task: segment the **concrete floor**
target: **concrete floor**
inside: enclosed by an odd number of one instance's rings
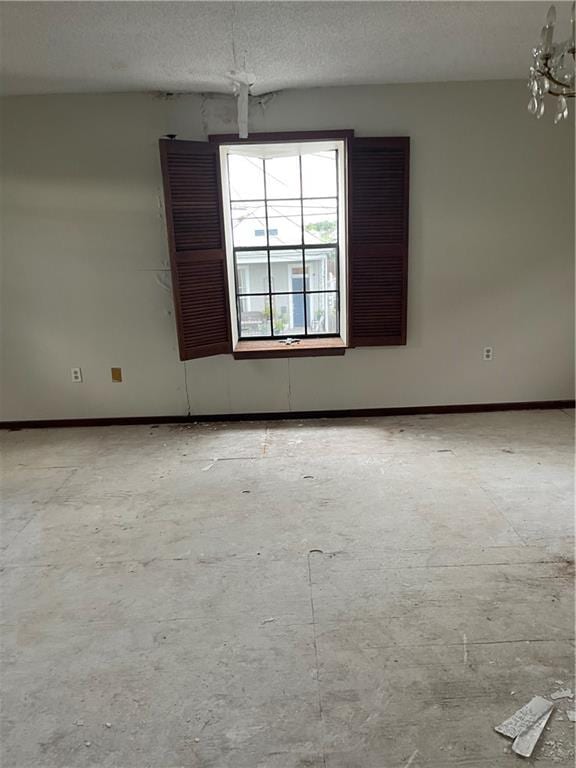
[[[394,418],[19,431],[2,433],[4,468],[2,547],[2,768],[408,768],[505,768],[522,762],[492,728],[536,694],[548,695],[563,683],[573,688],[573,414],[561,410]],[[565,714],[575,703],[561,700],[529,766],[573,766],[573,726]]]

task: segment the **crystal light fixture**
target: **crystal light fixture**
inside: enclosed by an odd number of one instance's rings
[[[554,5],[550,6],[546,18],[546,24],[542,29],[539,44],[532,50],[533,58],[528,85],[531,92],[531,97],[527,109],[539,119],[543,116],[545,109],[544,99],[546,95],[556,98],[556,111],[554,124],[568,117],[568,107],[567,98],[575,98],[575,56],[576,52],[575,43],[575,2],[571,6],[571,31],[569,37],[565,41],[558,43],[553,43],[554,27],[556,20],[556,10]]]

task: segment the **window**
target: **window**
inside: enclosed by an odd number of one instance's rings
[[[409,141],[407,137],[355,138],[351,130],[281,134],[254,134],[246,141],[233,136],[211,136],[208,142],[160,139],[160,150],[178,346],[181,360],[233,353],[235,357],[276,357],[317,354],[343,354],[347,347],[406,345],[408,254]],[[295,343],[287,345],[287,337],[295,337]]]
[[[314,338],[339,337],[345,330],[345,290],[341,289],[345,268],[345,239],[343,195],[345,146],[343,141],[325,142],[307,142],[266,145],[221,145],[221,155],[231,307],[234,340],[280,340],[288,338]]]

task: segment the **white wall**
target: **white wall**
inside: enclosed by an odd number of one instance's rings
[[[574,257],[573,124],[552,125],[551,115],[538,122],[527,114],[524,82],[500,82],[318,89],[280,93],[263,108],[252,105],[251,130],[355,129],[358,135],[409,135],[412,140],[411,214],[408,346],[351,350],[344,357],[243,361],[222,356],[186,363],[188,397],[183,366],[177,356],[161,198],[157,138],[169,132],[198,140],[210,132],[233,132],[233,104],[226,98],[179,97],[169,100],[150,95],[12,97],[2,102],[2,253],[4,268],[2,303],[2,420],[185,414],[189,407],[197,414],[563,399],[573,397],[573,261]],[[122,366],[125,380],[121,385],[110,381],[110,366]],[[82,366],[84,384],[71,383],[70,367]],[[494,361],[482,362],[482,347],[494,346]]]

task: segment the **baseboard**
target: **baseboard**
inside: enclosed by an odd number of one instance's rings
[[[545,409],[563,409],[575,407],[575,400],[556,400],[552,401],[540,401],[496,403],[387,407],[378,408],[280,412],[231,414],[141,417],[113,417],[70,419],[30,420],[8,421],[0,422],[0,429],[14,430],[44,428],[81,427],[128,425],[178,424],[204,422],[276,420],[333,418],[380,417],[409,415],[475,413],[488,412]]]

